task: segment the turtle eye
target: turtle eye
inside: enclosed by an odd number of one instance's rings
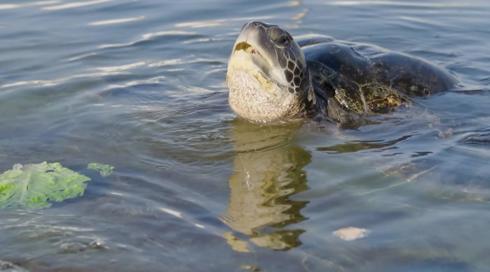
[[[279,45],[286,46],[288,45],[290,40],[288,35],[283,35],[276,41]]]
[[[272,41],[278,45],[282,46],[286,46],[290,43],[291,39],[291,36],[285,31],[277,27],[272,27],[268,29],[269,35]]]

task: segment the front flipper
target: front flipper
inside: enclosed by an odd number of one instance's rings
[[[338,123],[340,128],[357,128],[363,125],[372,124],[376,122],[368,119],[367,116],[346,110],[335,98],[329,98],[327,104],[327,112],[328,118]]]
[[[356,94],[355,93],[343,91],[346,89],[351,91],[357,87],[352,85],[347,86],[346,80],[334,70],[319,62],[313,61],[309,61],[308,64],[316,96],[324,105],[322,110],[328,117],[330,119],[338,123],[340,127],[349,128],[355,128],[372,122],[363,116],[365,112],[361,106],[355,111],[348,107],[354,105],[353,100],[361,101],[361,97],[350,97]],[[345,102],[340,104],[339,100]],[[346,104],[345,101],[352,101]]]

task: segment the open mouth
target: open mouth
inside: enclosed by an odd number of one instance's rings
[[[239,51],[242,50],[247,53],[254,55],[255,54],[259,55],[261,54],[248,43],[246,42],[239,42],[235,47],[235,51]]]
[[[249,43],[245,41],[241,41],[236,44],[234,48],[234,53],[240,53],[238,59],[240,63],[238,63],[242,66],[247,65],[251,65],[248,67],[254,70],[261,73],[265,76],[270,77],[270,67],[272,66],[268,60],[259,50],[255,48]],[[241,52],[245,53],[247,55],[241,55]]]

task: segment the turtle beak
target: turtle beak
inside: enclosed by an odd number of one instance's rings
[[[267,33],[267,28],[269,25],[261,22],[257,22],[253,21],[245,24],[242,29],[234,45],[233,53],[237,53],[241,51],[250,54],[254,58],[258,57],[264,60],[271,65],[272,60],[268,48],[270,42]]]
[[[235,43],[235,50],[247,49],[251,46],[256,52],[262,43],[263,45],[266,40],[263,39],[267,38],[266,29],[267,25],[263,23],[259,22],[249,22],[244,25]]]

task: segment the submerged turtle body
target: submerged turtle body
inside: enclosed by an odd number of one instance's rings
[[[316,116],[326,117],[343,125],[360,125],[365,117],[372,114],[389,112],[399,106],[407,103],[410,96],[423,96],[455,87],[456,80],[445,71],[421,59],[370,45],[338,41],[326,36],[318,36],[295,40],[288,33],[277,26],[252,21],[244,26],[235,44],[228,67],[227,82],[230,90],[229,101],[232,108],[239,116],[256,123],[267,123]]]

